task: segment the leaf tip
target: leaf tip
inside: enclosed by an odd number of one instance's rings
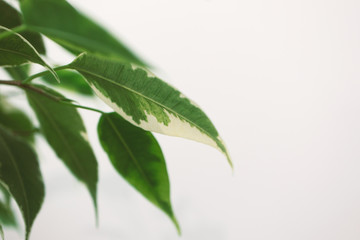
[[[181,230],[180,226],[175,216],[173,215],[170,217],[175,226],[175,227],[177,231],[177,233],[180,237],[182,233]]]

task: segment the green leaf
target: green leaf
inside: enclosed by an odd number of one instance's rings
[[[3,199],[0,200],[0,224],[6,225],[9,226],[16,227],[17,225],[16,219],[12,208],[11,205],[11,198],[10,194],[6,188],[0,184],[0,191],[2,194]]]
[[[7,37],[0,39],[0,66],[5,66],[18,65],[29,62],[33,62],[41,65],[47,68],[54,76],[58,80],[57,74],[41,57],[34,47],[23,37],[20,34],[13,32],[13,34]],[[0,26],[0,33],[5,32],[11,32],[11,30],[4,27]]]
[[[26,239],[28,239],[33,222],[41,207],[44,197],[44,186],[36,154],[30,146],[21,139],[14,136],[9,132],[0,126],[0,171],[0,181],[9,191],[17,203],[22,213],[26,228]]]
[[[22,17],[20,13],[14,8],[13,7],[2,0],[0,0],[0,25],[10,29],[18,26],[22,25]],[[29,31],[25,31],[21,33],[20,34],[32,44],[40,54],[45,54],[46,52],[44,44],[41,35],[38,33]]]
[[[25,64],[23,65],[8,67],[5,68],[6,72],[9,74],[12,79],[17,80],[23,80],[27,78],[29,74],[30,68],[30,64]]]
[[[93,201],[97,213],[97,203],[96,198],[98,175],[97,161],[87,138],[87,134],[81,117],[75,108],[53,100],[37,92],[31,91],[26,92],[30,104],[35,112],[40,124],[41,129],[51,147],[72,173],[76,177],[81,181],[85,183],[93,200]],[[60,98],[64,98],[62,95],[52,90],[39,85],[33,85],[47,93]]]
[[[12,210],[9,206],[2,202],[0,202],[0,223],[4,225],[11,226],[16,226],[16,220],[14,214]]]
[[[136,63],[140,65],[144,65],[141,60],[130,51],[118,40],[100,26],[79,12],[67,2],[63,0],[22,0],[20,3],[21,9],[24,16],[24,20],[26,24],[31,30],[39,32],[47,36],[59,44],[77,55],[82,52],[89,52],[111,57],[124,59],[126,61]]]
[[[231,165],[231,161],[224,144],[215,128],[209,119],[199,107],[177,90],[153,75],[142,68],[126,63],[104,59],[87,54],[81,54],[77,59],[68,66],[80,72],[86,79],[97,95],[106,103],[129,122],[146,130],[174,136],[182,137],[205,143],[218,149],[227,156],[228,161]]]
[[[170,199],[170,188],[166,165],[161,149],[155,138],[151,133],[134,126],[122,118],[116,113],[110,113],[108,114],[103,114],[98,125],[98,134],[102,146],[107,153],[115,169],[134,187],[150,201],[165,212],[171,218],[180,234],[180,229],[172,209]]]
[[[2,240],[5,240],[3,229],[2,225],[0,223],[0,235]]]
[[[0,200],[0,224],[15,227],[17,226],[17,224],[15,216],[11,207],[11,197],[9,192],[5,188],[5,187],[0,184],[0,191],[2,194],[3,199]]]
[[[17,108],[16,108],[9,103],[2,97],[0,95],[0,125],[3,125],[15,135],[22,137],[30,142],[34,142],[34,136],[35,128],[32,123],[28,116],[23,112]]]
[[[90,96],[93,96],[94,94],[92,90],[86,82],[83,76],[77,72],[76,71],[66,70],[61,70],[56,72],[61,80],[60,84],[55,81],[54,77],[50,74],[44,75],[42,78],[45,82],[66,90],[69,90],[78,93]]]

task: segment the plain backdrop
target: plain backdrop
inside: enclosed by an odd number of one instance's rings
[[[360,240],[360,64],[360,0],[303,0],[299,1],[279,0],[136,0],[118,1],[72,0],[70,2],[106,27],[154,67],[154,72],[198,103],[214,123],[227,145],[235,165],[233,173],[221,152],[202,144],[178,138],[156,135],[165,155],[171,183],[171,196],[174,209],[182,229],[182,237],[178,236],[174,227],[165,214],[152,205],[122,179],[113,169],[98,142],[96,132],[98,113],[81,110],[99,162],[100,174],[98,199],[100,226],[96,228],[92,203],[86,188],[71,175],[41,138],[37,139],[41,165],[46,185],[46,197],[43,207],[34,224],[31,239],[42,240],[84,239],[89,240],[197,240],[201,239],[212,240]],[[47,40],[50,63],[68,63],[74,58]],[[79,103],[108,110],[102,103],[82,98]],[[23,239],[23,232],[5,231],[9,240]]]

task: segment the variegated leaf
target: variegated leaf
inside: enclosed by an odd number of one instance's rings
[[[86,79],[96,94],[119,114],[128,121],[137,126],[146,130],[179,137],[187,138],[207,144],[216,148],[225,154],[231,165],[231,160],[224,144],[217,131],[207,116],[196,104],[186,97],[180,92],[141,67],[130,64],[117,61],[100,58],[96,56],[87,54],[81,54],[77,59],[68,66],[80,72]]]

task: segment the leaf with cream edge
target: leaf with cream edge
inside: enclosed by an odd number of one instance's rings
[[[118,61],[101,58],[97,56],[84,53],[77,57],[69,66],[82,74],[99,97],[125,119],[135,125],[145,130],[156,132],[168,135],[181,137],[190,139],[207,144],[216,148],[226,155],[229,163],[232,166],[231,160],[224,144],[217,131],[205,113],[193,102],[187,98],[180,92],[155,76],[143,68],[131,64]]]
[[[0,66],[9,66],[18,65],[30,62],[36,63],[41,65],[48,69],[59,82],[58,77],[56,73],[41,57],[34,47],[22,36],[18,33],[12,32],[12,35],[0,39]],[[11,30],[0,25],[0,33],[5,32],[11,32]]]
[[[64,163],[75,177],[86,184],[93,201],[97,219],[97,197],[98,165],[94,154],[88,140],[87,133],[80,115],[74,107],[52,100],[40,93],[32,91],[27,91],[26,93],[28,100],[38,119],[40,124],[40,128],[47,141],[57,155]],[[59,98],[62,99],[65,97],[53,90],[40,85],[32,85],[42,90],[46,93]]]
[[[4,128],[0,126],[0,165],[1,163],[0,172],[0,183],[6,187],[17,203],[20,209],[24,219],[26,230],[26,239],[29,238],[30,231],[36,216],[41,208],[45,193],[44,186],[36,154],[30,146],[21,139],[14,136]]]
[[[108,155],[115,169],[136,189],[155,205],[165,212],[171,218],[180,235],[180,228],[172,209],[170,198],[170,185],[165,160],[160,147],[154,136],[149,132],[132,125],[117,114],[113,112],[102,115],[99,121],[98,128],[98,133],[100,142],[103,148]]]

